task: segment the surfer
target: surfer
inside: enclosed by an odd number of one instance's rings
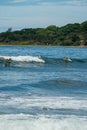
[[[66,57],[64,57],[63,60],[66,61],[72,61],[70,58]]]
[[[11,58],[7,59],[5,61],[5,67],[6,67],[10,66],[11,62]]]
[[[40,59],[42,59],[42,57],[40,56],[37,57]]]

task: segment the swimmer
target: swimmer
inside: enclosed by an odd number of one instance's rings
[[[7,59],[5,61],[5,67],[6,67],[10,66],[11,60],[11,58]]]

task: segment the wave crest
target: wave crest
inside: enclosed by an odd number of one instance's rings
[[[45,63],[45,62],[41,57],[31,56],[0,56],[0,59],[3,60],[10,59],[14,61],[27,62],[38,62]]]

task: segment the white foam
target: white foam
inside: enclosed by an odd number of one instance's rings
[[[0,56],[0,58],[7,59],[11,58],[13,61],[18,61],[25,62],[23,61],[28,62],[32,62],[32,61],[36,62],[40,62],[45,63],[45,61],[41,58],[34,56]]]
[[[66,115],[50,115],[49,113],[45,115],[38,114],[34,115],[24,114],[8,114],[0,115],[0,130],[36,130],[87,130],[87,118],[86,116],[82,116]],[[14,111],[16,107],[17,108],[21,109],[22,108],[29,109],[33,107],[37,107],[44,108],[42,107],[50,108],[54,108],[52,109],[59,108],[66,108],[79,109],[83,109],[87,110],[87,101],[86,99],[82,100],[83,99],[78,99],[70,97],[39,97],[33,96],[35,97],[26,96],[16,97],[12,97],[12,95],[9,99],[8,94],[1,94],[0,97],[0,107],[3,106],[3,108],[7,108],[8,106],[13,108]]]
[[[10,130],[87,130],[87,120],[86,118],[70,117],[67,118],[67,117],[60,116],[55,118],[56,117],[49,117],[49,118],[43,115],[44,116],[40,116],[36,118],[36,116],[32,118],[30,115],[24,115],[20,114],[22,115],[0,115],[0,130],[7,130],[5,129]]]
[[[35,97],[37,96],[33,97],[24,96],[20,97],[11,97],[10,99],[8,98],[9,99],[2,98],[0,102],[0,106],[7,107],[5,106],[10,106],[8,107],[12,106],[15,110],[15,108],[31,109],[33,107],[37,107],[43,109],[43,108],[52,109],[62,109],[60,108],[65,109],[74,109],[79,110],[77,109],[83,110],[87,110],[87,100],[83,99],[85,100],[81,99],[77,99],[68,97]]]

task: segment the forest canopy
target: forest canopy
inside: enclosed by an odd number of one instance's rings
[[[6,46],[6,44],[11,45],[51,45],[68,46],[72,46],[87,45],[87,21],[84,22],[80,24],[79,23],[69,24],[68,24],[62,27],[58,27],[55,25],[51,25],[45,28],[26,28],[21,30],[13,31],[12,32],[12,28],[10,28],[5,32],[0,33],[0,43],[1,45],[5,44]]]

